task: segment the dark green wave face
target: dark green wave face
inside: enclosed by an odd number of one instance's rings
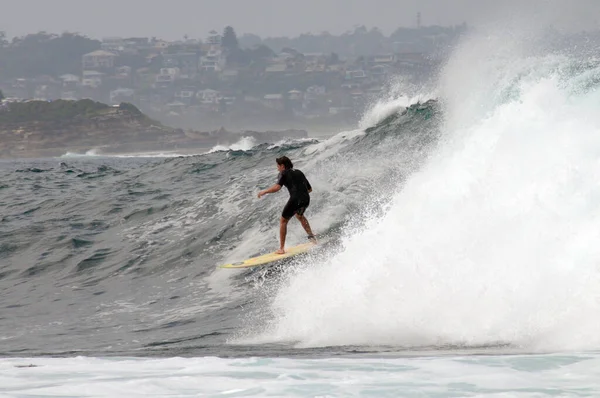
[[[317,234],[329,239],[332,248],[348,223],[360,223],[374,211],[380,211],[391,194],[400,187],[405,177],[417,169],[437,136],[439,112],[435,103],[412,106],[365,131],[344,132],[326,140],[305,140],[271,144],[259,144],[249,150],[221,151],[196,156],[169,158],[115,158],[103,157],[21,160],[0,162],[0,305],[3,315],[0,332],[3,337],[2,355],[24,355],[86,353],[150,355],[207,354],[255,355],[269,350],[268,346],[254,349],[224,345],[229,338],[245,328],[244,315],[254,304],[257,286],[276,281],[262,269],[232,272],[215,268],[222,263],[240,260],[278,248],[278,221],[288,195],[284,190],[258,200],[257,192],[277,182],[276,158],[285,154],[306,174],[314,189],[307,216]],[[291,222],[288,233],[288,245],[306,242],[300,223]]]
[[[599,346],[597,314],[600,302],[597,241],[599,237],[600,151],[600,93],[597,89],[598,64],[594,57],[524,51],[508,37],[478,36],[459,47],[440,73],[438,102],[416,105],[388,117],[365,133],[356,149],[368,148],[369,158],[358,155],[361,170],[374,176],[369,181],[376,190],[381,210],[363,210],[363,223],[343,225],[340,250],[298,266],[300,270],[284,275],[274,290],[265,284],[264,312],[256,311],[249,323],[263,326],[244,333],[232,341],[293,343],[298,347],[357,347],[390,346],[402,350],[420,350],[424,347],[497,348],[522,352],[570,350],[596,350]],[[352,157],[346,146],[338,152]],[[392,183],[386,186],[384,178],[391,176]]]
[[[531,339],[555,348],[570,331],[555,325],[571,324],[570,317],[595,313],[596,239],[598,184],[598,64],[554,56],[470,66],[469,71],[460,61],[450,61],[441,75],[439,98],[402,108],[365,129],[343,132],[324,140],[292,140],[184,157],[162,158],[93,157],[4,161],[0,163],[0,292],[2,355],[163,355],[218,356],[349,355],[353,353],[432,349],[513,349],[535,347]],[[216,268],[220,264],[234,262],[277,249],[279,218],[287,197],[285,190],[258,200],[257,193],[277,182],[276,157],[289,156],[314,187],[306,217],[324,244],[319,252],[286,260],[269,267],[235,271]],[[288,245],[307,242],[301,226],[293,219],[288,228]],[[568,303],[580,313],[560,312],[560,322],[552,322],[561,303]],[[582,329],[590,346],[594,345],[595,322]],[[530,311],[536,312],[540,323],[531,323]]]

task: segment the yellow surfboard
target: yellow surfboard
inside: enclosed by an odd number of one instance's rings
[[[287,248],[285,254],[277,254],[274,252],[251,258],[244,261],[228,264],[217,266],[220,268],[226,268],[233,269],[254,267],[294,256],[299,254],[304,253],[317,246],[315,243],[310,242]]]

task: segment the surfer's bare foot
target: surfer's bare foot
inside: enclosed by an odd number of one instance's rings
[[[307,237],[309,238],[308,239],[311,243],[316,244],[318,243],[315,237],[316,236],[311,235]]]
[[[275,252],[277,254],[285,254],[285,250],[284,249],[280,249]]]

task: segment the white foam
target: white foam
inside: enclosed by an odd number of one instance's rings
[[[177,151],[152,151],[144,152],[118,153],[103,153],[101,148],[94,148],[83,153],[71,152],[69,151],[59,157],[62,158],[96,158],[100,157],[105,158],[163,158],[180,157],[195,156],[203,153],[204,152],[192,153],[180,153]]]
[[[225,396],[230,397],[251,396],[325,397],[378,395],[397,396],[400,390],[406,396],[447,396],[449,391],[458,396],[540,396],[545,394],[596,396],[600,394],[600,360],[597,355],[573,355],[519,356],[505,355],[501,356],[462,356],[399,358],[339,358],[317,359],[255,358],[220,359],[212,357],[155,359],[133,358],[20,358],[0,359],[0,395],[4,397],[28,396],[127,397],[168,396],[186,397],[209,396]]]
[[[435,98],[435,91],[428,92],[421,87],[416,87],[401,77],[397,77],[392,81],[387,94],[383,97],[379,98],[370,106],[361,119],[358,126],[362,130],[375,126],[386,118],[393,114],[401,111],[411,105],[429,100]]]
[[[222,145],[216,145],[206,153],[212,153],[222,151],[226,151],[230,150],[237,151],[241,150],[242,151],[247,151],[251,149],[257,145],[256,138],[249,136],[245,136],[236,142],[228,146]]]
[[[599,91],[581,91],[579,80],[570,75],[569,60],[558,56],[531,56],[515,41],[499,49],[486,37],[473,39],[460,48],[444,71],[441,90],[447,111],[446,133],[439,148],[422,170],[412,175],[400,193],[396,194],[384,217],[375,217],[361,230],[347,231],[343,252],[322,264],[316,264],[286,281],[272,301],[272,314],[276,319],[258,341],[292,341],[304,346],[389,344],[403,346],[459,344],[484,345],[502,342],[531,349],[597,349],[600,345],[598,312],[600,308],[600,244],[600,134]]]
[[[100,153],[100,149],[98,148],[94,148],[82,153],[72,152],[68,151],[64,154],[59,157],[63,158],[86,157],[94,157],[101,156]]]
[[[179,151],[166,152],[164,151],[152,151],[148,152],[128,153],[119,154],[103,155],[108,157],[127,158],[161,158],[184,157],[196,156],[204,153],[202,151],[186,153],[183,153]]]
[[[291,138],[283,139],[270,145],[267,149],[269,150],[284,146],[285,145],[289,145],[305,143],[315,141],[315,138],[312,138],[308,137],[310,138],[289,139]]]

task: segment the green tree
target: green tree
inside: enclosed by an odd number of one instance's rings
[[[248,55],[245,50],[238,49],[238,50],[231,52],[228,53],[226,57],[226,61],[227,65],[234,65],[243,66],[248,64],[249,63],[249,59]]]
[[[232,52],[228,54],[227,59],[227,64],[236,64],[240,66],[254,65],[260,68],[266,66],[267,60],[269,58],[275,56],[275,54],[273,50],[266,46],[261,44],[251,49],[244,50],[239,48]]]
[[[327,64],[330,65],[336,65],[340,63],[340,59],[338,54],[334,52],[332,52],[327,58]]]
[[[183,51],[184,49],[183,45],[177,44],[172,44],[168,46],[165,51],[168,54],[176,54]]]
[[[239,45],[238,41],[237,36],[232,26],[227,26],[224,31],[221,44],[223,48],[229,51],[229,52],[233,52],[239,49]]]
[[[265,45],[261,44],[250,50],[249,51],[250,56],[254,59],[264,59],[275,56],[275,52],[272,49]]]
[[[294,113],[292,103],[290,99],[290,96],[288,91],[286,91],[282,94],[283,98],[283,114],[287,117],[293,117]]]
[[[81,61],[84,54],[100,49],[100,42],[74,33],[64,33],[60,36],[43,32],[13,38],[10,45],[1,49],[0,66],[0,78],[15,78],[20,77],[29,78],[41,75],[59,76],[68,73],[78,74],[81,70]]]
[[[142,115],[142,112],[134,105],[130,103],[126,102],[122,102],[121,104],[120,102],[119,108],[120,110],[128,112],[132,114],[138,115]]]
[[[74,101],[58,100],[50,102],[44,101],[17,102],[9,104],[9,112],[0,113],[0,123],[5,122],[13,123],[18,122],[43,121],[63,121],[67,119],[80,118],[88,118],[105,113],[111,109],[108,105],[97,102],[88,99],[86,100]]]
[[[250,34],[246,33],[239,39],[239,42],[242,48],[249,48],[262,44],[262,40],[261,37],[254,34]]]
[[[150,64],[145,57],[139,54],[124,53],[118,56],[115,61],[115,67],[126,66],[130,66],[134,71],[140,68],[146,67]]]
[[[227,104],[224,98],[221,98],[219,101],[218,106],[219,104],[219,113],[222,114],[228,113],[227,112]]]

